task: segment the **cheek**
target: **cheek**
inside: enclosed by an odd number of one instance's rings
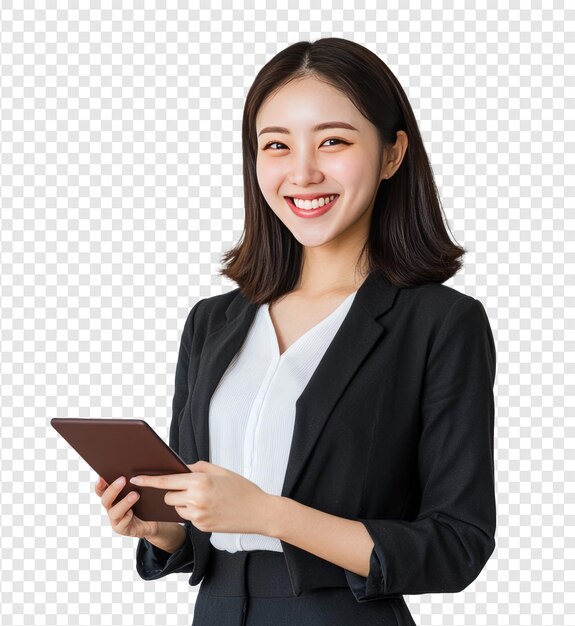
[[[266,196],[276,191],[281,181],[281,175],[278,166],[264,159],[256,161],[256,173],[259,186],[262,191]]]
[[[361,185],[366,179],[366,175],[369,175],[369,166],[360,159],[349,158],[336,161],[330,164],[329,171],[329,176],[341,184],[344,189],[347,187],[353,189]]]
[[[336,172],[338,177],[344,183],[355,184],[359,181],[364,181],[373,174],[375,173],[377,166],[377,161],[375,157],[367,151],[358,151],[353,152],[349,151],[340,159],[334,159],[330,166],[330,170],[335,176]]]
[[[261,165],[259,160],[257,160],[256,163],[256,178],[261,189],[262,187],[262,183],[265,183],[264,179]]]
[[[262,167],[256,162],[256,175],[260,191],[269,207],[277,214],[276,206],[277,206],[278,199],[277,195],[278,185],[271,174],[270,176],[269,168],[265,167]]]
[[[339,217],[345,222],[353,222],[364,213],[368,206],[377,183],[378,173],[376,169],[377,165],[372,158],[367,158],[363,155],[358,154],[356,158],[345,159],[337,164],[337,171],[331,170],[330,174],[341,184],[346,194],[345,210],[340,211]]]

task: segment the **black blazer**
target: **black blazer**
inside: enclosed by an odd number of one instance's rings
[[[496,519],[493,440],[496,351],[488,318],[481,301],[440,283],[432,283],[410,288],[397,288],[380,276],[371,274],[360,287],[347,314],[306,388],[296,402],[295,426],[282,495],[331,514],[363,522],[374,542],[367,579],[283,541],[282,546],[295,595],[317,587],[348,585],[358,601],[412,594],[461,591],[475,580],[495,548]],[[188,463],[209,459],[209,402],[220,379],[246,337],[258,308],[237,290],[200,300],[190,311],[183,330],[176,371],[169,444]],[[191,572],[190,586],[202,582],[210,552],[209,535],[187,522],[188,537],[182,548],[171,555],[140,538],[136,554],[137,572],[147,581],[175,572]]]

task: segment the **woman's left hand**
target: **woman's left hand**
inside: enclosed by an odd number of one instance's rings
[[[275,497],[265,492],[257,485],[239,474],[217,465],[203,461],[188,465],[192,473],[134,477],[130,482],[139,486],[157,488],[168,490],[164,499],[167,504],[175,507],[179,515],[190,522],[198,529],[205,532],[219,532],[267,534],[271,499]]]

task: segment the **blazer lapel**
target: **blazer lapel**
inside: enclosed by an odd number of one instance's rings
[[[281,495],[287,497],[291,494],[310,454],[331,412],[348,383],[386,329],[376,320],[391,307],[398,289],[380,275],[370,274],[361,285],[345,318],[307,385],[296,402],[295,424],[286,473]],[[233,358],[242,346],[259,307],[239,293],[226,310],[227,323],[206,337],[198,376],[194,391],[193,425],[200,460],[209,460],[209,403],[219,381]]]
[[[209,461],[209,407],[212,395],[231,361],[240,349],[245,339],[259,307],[246,299],[239,291],[237,295],[227,308],[226,313],[227,322],[207,336],[204,342],[196,383],[194,387],[194,395],[192,407],[192,417],[194,434],[196,439],[199,459]]]
[[[381,278],[371,274],[360,287],[345,318],[305,388],[296,402],[296,412],[294,430],[281,496],[290,496],[323,428],[338,400],[354,375],[375,344],[385,332],[384,327],[376,320],[392,306],[397,288]]]

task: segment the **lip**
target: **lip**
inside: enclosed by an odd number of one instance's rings
[[[316,209],[304,210],[306,209],[300,209],[295,205],[290,197],[285,197],[286,202],[290,208],[298,217],[307,218],[311,218],[318,217],[328,212],[335,204],[338,200],[340,196],[336,194],[336,197],[329,203],[323,206]]]
[[[315,193],[303,194],[295,194],[294,196],[290,196],[286,195],[285,197],[295,198],[303,200],[310,200],[317,199],[323,197],[328,197],[332,195],[339,195],[329,192],[323,193],[319,193]]]

